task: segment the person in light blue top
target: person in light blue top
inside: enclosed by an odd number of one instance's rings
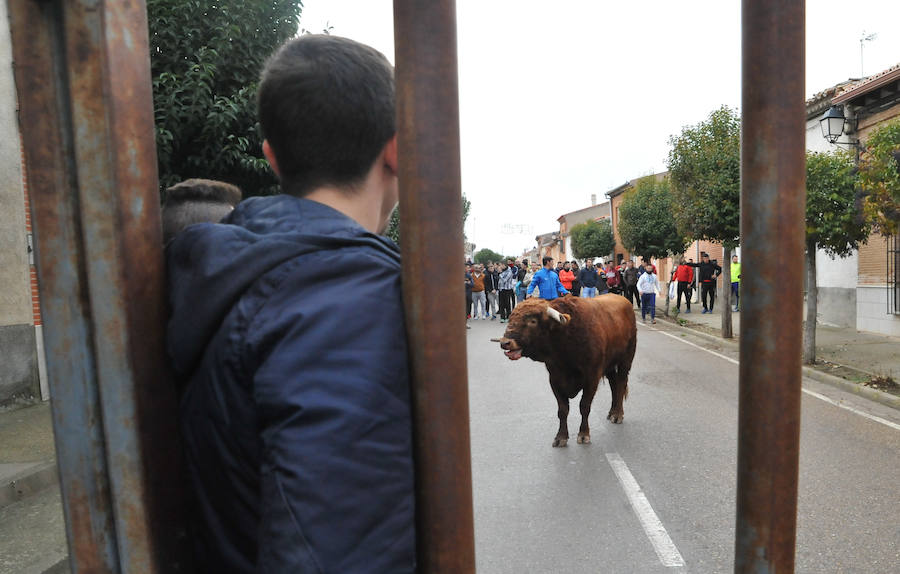
[[[531,296],[535,288],[539,288],[540,298],[548,300],[552,300],[560,296],[569,294],[569,291],[565,289],[560,281],[559,276],[553,271],[553,260],[550,256],[542,258],[543,268],[534,274],[532,280],[527,289],[527,296]]]

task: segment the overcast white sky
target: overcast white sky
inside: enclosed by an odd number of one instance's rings
[[[741,49],[740,2],[718,0],[611,2],[592,0],[541,1],[527,0],[457,0],[462,174],[462,190],[473,204],[465,232],[478,249],[485,247],[511,255],[534,245],[534,235],[558,229],[558,216],[590,205],[590,194],[605,202],[605,192],[635,177],[664,170],[670,136],[680,133],[681,127],[697,123],[722,104],[739,109],[741,98],[740,53]],[[807,97],[846,79],[860,77],[860,39],[864,31],[878,37],[864,46],[864,72],[869,76],[900,62],[900,0],[807,0]],[[349,37],[379,49],[393,62],[392,0],[304,0],[301,27],[317,33],[330,24],[333,34]],[[504,226],[521,226],[525,234],[504,233]]]

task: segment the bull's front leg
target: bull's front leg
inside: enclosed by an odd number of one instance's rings
[[[588,383],[584,388],[582,392],[582,397],[580,401],[580,411],[582,419],[578,434],[577,443],[582,444],[588,444],[591,442],[589,425],[588,421],[593,399],[600,381],[595,381],[592,383]]]
[[[551,379],[551,385],[558,404],[559,429],[557,434],[552,443],[552,447],[563,447],[567,446],[567,442],[569,437],[567,423],[567,419],[569,411],[569,399],[554,386]]]

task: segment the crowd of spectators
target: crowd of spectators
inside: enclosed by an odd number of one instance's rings
[[[465,272],[466,306],[466,320],[498,320],[505,323],[518,302],[524,300],[526,292],[536,269],[530,266],[528,260],[510,259],[497,262],[489,261],[487,265],[467,262]]]
[[[547,299],[568,295],[590,298],[609,293],[624,296],[655,323],[655,297],[661,289],[656,266],[646,259],[642,259],[639,266],[629,259],[617,263],[587,258],[582,268],[577,261],[556,261],[550,257],[543,257],[541,266],[526,260],[510,259],[505,262],[488,262],[486,270],[483,264],[466,263],[466,319],[496,319],[498,314],[501,322],[506,322],[517,303],[532,295]],[[694,263],[693,259],[682,259],[672,272],[671,281],[677,284],[676,308],[680,313],[681,301],[685,297],[686,313],[691,313],[690,302],[699,280],[704,313],[711,313],[715,302],[715,285],[722,268],[714,261],[710,261],[708,253],[702,253],[702,263]],[[734,310],[738,311],[740,272],[740,266],[735,255],[732,264],[732,293],[734,297]],[[671,297],[675,298],[674,286]]]

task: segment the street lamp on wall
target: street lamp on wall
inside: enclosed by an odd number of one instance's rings
[[[824,114],[820,120],[820,125],[823,137],[830,143],[835,144],[843,133],[846,120],[841,106],[835,104]]]
[[[844,145],[858,150],[862,150],[862,146],[856,141],[850,142],[839,142],[838,139],[845,133],[845,127],[848,123],[843,111],[843,106],[839,105],[834,105],[820,118],[820,127],[824,138],[830,143],[836,145]]]

